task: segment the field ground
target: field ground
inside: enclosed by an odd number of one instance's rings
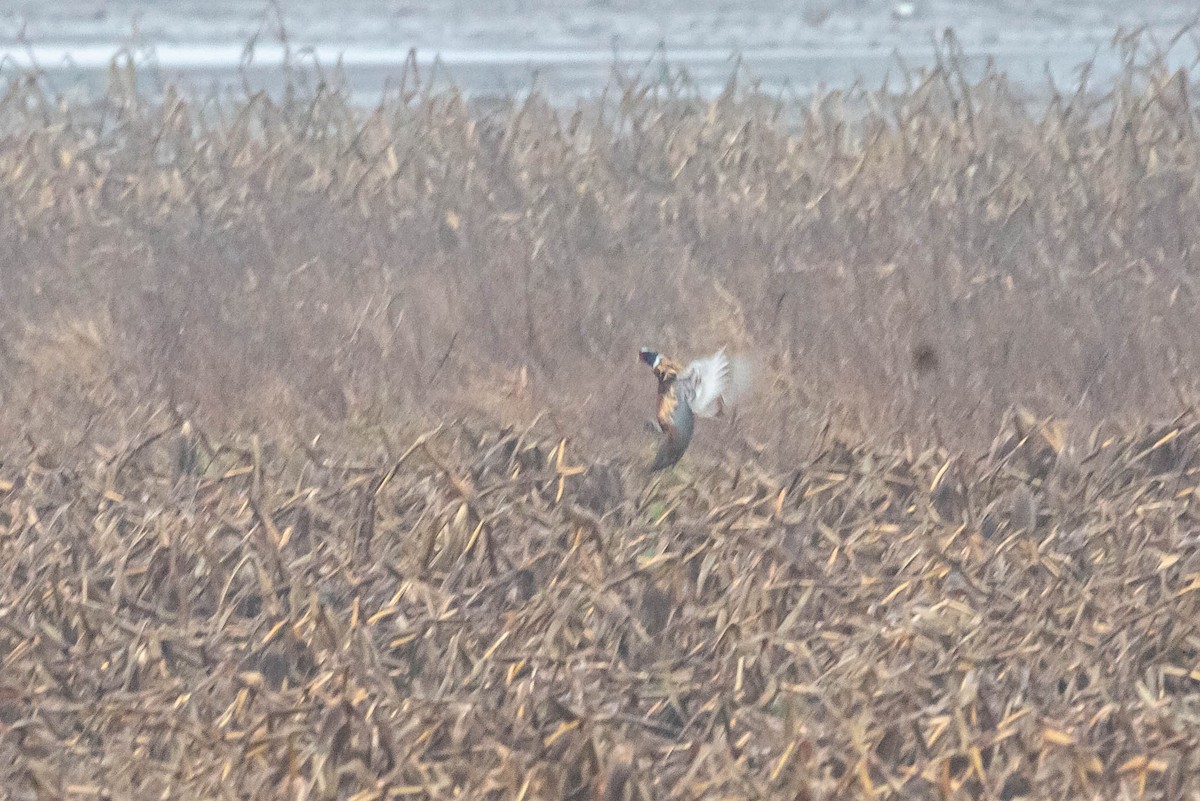
[[[8,798],[872,798],[1185,798],[1198,791],[1200,691],[1196,475],[1200,424],[1180,422],[1126,438],[1099,436],[1085,454],[1070,455],[1058,427],[1015,419],[1011,434],[980,460],[947,458],[942,451],[880,454],[831,438],[788,473],[771,474],[753,466],[681,470],[655,480],[529,433],[434,429],[377,466],[285,458],[265,446],[211,451],[198,432],[171,433],[66,465],[6,463],[0,485],[4,673],[0,681],[0,754]]]
[[[61,103],[34,78],[10,85],[0,110],[0,732],[5,798],[846,798],[1186,797],[1200,791],[1196,531],[1199,172],[1193,76],[1134,55],[1110,93],[1060,96],[1036,116],[1013,97],[1002,75],[966,81],[950,45],[937,69],[891,95],[837,92],[791,108],[741,89],[706,103],[679,87],[614,86],[604,103],[564,114],[535,98],[485,108],[416,83],[379,109],[360,111],[334,86],[216,104],[166,90],[164,104],[150,103],[120,66],[104,98]],[[705,422],[676,470],[647,476],[652,381],[635,354],[644,343],[687,358],[726,344],[755,362],[755,393],[734,418]]]

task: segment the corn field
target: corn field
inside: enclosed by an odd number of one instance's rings
[[[1017,96],[1000,73],[968,81],[948,40],[937,70],[901,76],[885,90],[848,89],[801,100],[765,97],[740,73],[717,100],[699,98],[684,81],[612,83],[602,100],[563,110],[533,97],[485,103],[426,87],[414,63],[375,109],[351,105],[334,70],[298,79],[284,95],[208,95],[162,86],[117,60],[103,97],[62,95],[40,74],[10,76],[0,107],[0,765],[2,798],[510,799],[1181,798],[1200,794],[1200,549],[1196,512],[1200,143],[1193,76],[1129,37],[1124,75],[1113,87],[1050,88],[1044,104]],[[755,363],[754,395],[734,416],[704,423],[677,469],[647,474],[654,381],[634,357],[642,344],[689,359],[726,344]]]

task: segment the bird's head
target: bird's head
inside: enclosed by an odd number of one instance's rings
[[[643,347],[639,355],[640,360],[650,366],[661,385],[672,382],[681,369],[677,364],[661,354]]]

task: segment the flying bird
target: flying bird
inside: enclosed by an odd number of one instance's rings
[[[650,470],[655,471],[674,465],[686,450],[693,436],[695,416],[712,418],[720,416],[733,399],[734,390],[739,388],[730,359],[722,348],[711,356],[694,360],[685,367],[654,351],[644,347],[640,351],[640,360],[652,368],[658,381],[656,423],[663,437]]]

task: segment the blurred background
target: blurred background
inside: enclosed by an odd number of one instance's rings
[[[1101,423],[1169,419],[1189,409],[1200,385],[1197,153],[1194,3],[908,0],[456,2],[143,2],[66,0],[0,5],[0,181],[0,254],[11,266],[0,293],[0,422],[16,444],[34,428],[73,447],[164,409],[220,432],[267,430],[303,441],[342,430],[368,449],[380,448],[379,427],[418,427],[461,414],[523,427],[536,423],[606,454],[642,459],[655,387],[635,354],[645,345],[685,361],[726,346],[758,364],[754,396],[735,422],[705,426],[697,452],[784,464],[830,424],[883,439],[986,446],[1011,410],[1072,420],[1081,437]]]
[[[688,73],[704,92],[720,91],[738,57],[768,91],[806,94],[823,85],[839,88],[859,78],[875,88],[902,63],[914,68],[933,64],[932,39],[951,27],[962,44],[969,74],[979,75],[990,60],[1030,93],[1045,94],[1048,75],[1061,85],[1078,81],[1080,66],[1097,56],[1094,75],[1102,81],[1116,75],[1121,61],[1105,47],[1117,29],[1144,28],[1165,43],[1198,12],[1195,3],[1182,0],[1136,3],[1107,0],[686,0],[503,0],[481,4],[464,0],[351,0],[337,4],[312,0],[246,0],[150,2],[131,0],[63,0],[54,3],[14,2],[0,4],[0,51],[9,63],[72,73],[74,79],[93,80],[119,47],[155,47],[155,63],[168,75],[200,86],[242,86],[246,44],[256,42],[251,80],[271,89],[282,85],[276,70],[288,44],[300,57],[317,58],[329,66],[341,58],[356,100],[372,104],[414,47],[421,64],[441,60],[440,78],[476,95],[512,95],[536,87],[562,101],[598,93],[608,82],[614,62],[636,68],[657,53]],[[1195,48],[1173,48],[1173,55],[1183,65]]]

